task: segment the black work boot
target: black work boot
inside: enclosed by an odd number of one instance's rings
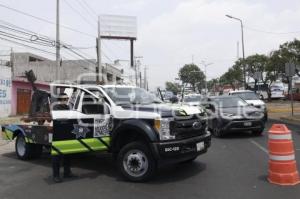
[[[74,174],[70,171],[71,172],[64,173],[64,178],[74,178],[78,177],[78,176]]]
[[[62,181],[62,179],[58,176],[54,176],[53,179],[54,182],[57,183],[61,183]]]

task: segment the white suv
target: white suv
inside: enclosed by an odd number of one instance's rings
[[[238,96],[244,100],[249,104],[259,109],[263,110],[265,114],[265,118],[267,119],[267,109],[264,101],[262,101],[254,91],[246,90],[238,90],[234,91],[230,91],[229,94],[229,95],[233,95]]]

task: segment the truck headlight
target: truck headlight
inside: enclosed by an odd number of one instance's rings
[[[155,119],[154,126],[157,131],[159,134],[160,140],[168,140],[175,139],[175,136],[170,134],[170,121],[174,120],[172,119],[174,118],[163,118],[159,119]]]

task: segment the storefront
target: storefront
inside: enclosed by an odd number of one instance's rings
[[[33,92],[33,90],[31,84],[26,80],[18,79],[14,79],[12,82],[12,88],[11,115],[23,115],[28,113],[30,106],[31,100],[31,96]],[[42,83],[36,82],[35,84],[37,88],[38,89],[48,91],[50,90],[50,87],[48,83]]]
[[[6,117],[10,115],[11,115],[11,93],[12,89],[11,72],[11,68],[6,66],[0,66],[0,72],[1,70],[0,77],[0,118]]]

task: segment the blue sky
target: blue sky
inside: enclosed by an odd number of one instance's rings
[[[192,62],[192,56],[196,64],[203,60],[214,63],[207,70],[209,79],[221,75],[233,64],[237,57],[237,42],[240,41],[240,27],[238,22],[225,17],[226,13],[243,19],[245,27],[245,56],[257,53],[267,54],[278,47],[280,43],[291,40],[298,37],[300,33],[299,21],[300,17],[300,2],[289,0],[285,1],[267,0],[263,1],[255,0],[159,0],[61,0],[61,23],[79,30],[96,36],[96,15],[85,11],[81,7],[85,1],[92,7],[96,14],[110,14],[137,16],[138,22],[138,39],[136,43],[136,55],[143,56],[142,64],[148,67],[150,87],[163,86],[165,81],[173,81],[177,75],[178,69],[186,63]],[[0,0],[0,3],[55,22],[55,0]],[[0,7],[0,19],[45,35],[55,38],[55,26],[26,17]],[[105,54],[104,61],[109,62],[116,59],[129,59],[129,47],[128,42],[120,41],[104,41],[102,50]],[[62,40],[75,46],[90,47],[95,46],[95,38],[82,35],[62,28],[61,35]],[[27,51],[26,49],[15,46],[6,42],[0,41],[0,48],[5,49],[12,45],[16,51]],[[81,50],[93,59],[96,55],[94,49]],[[85,20],[70,8],[67,3],[71,4],[75,8],[84,16]],[[63,50],[62,55],[67,58],[73,58]],[[282,33],[297,32],[289,34],[273,34],[264,32]],[[240,48],[239,56],[243,55]]]

